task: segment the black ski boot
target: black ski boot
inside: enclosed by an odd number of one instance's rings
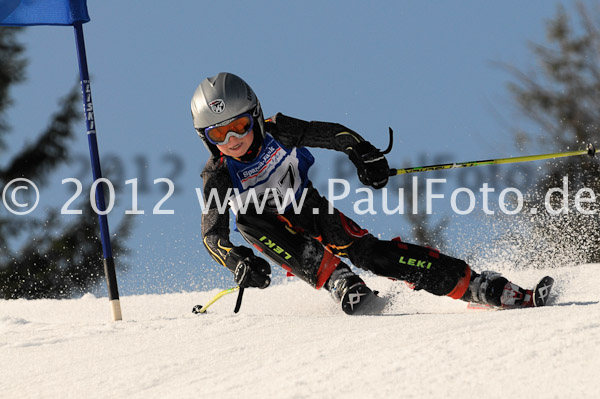
[[[340,303],[344,312],[350,315],[358,315],[377,314],[381,312],[385,306],[385,301],[377,296],[364,282],[360,277],[350,270],[348,266],[341,264],[333,271],[325,287],[329,291],[336,302]]]
[[[506,309],[521,308],[545,305],[548,299],[551,287],[554,281],[551,277],[545,277],[538,283],[534,289],[524,289],[517,285],[509,281],[499,273],[491,271],[485,271],[480,274],[474,272],[468,289],[462,299],[469,302],[497,308]]]

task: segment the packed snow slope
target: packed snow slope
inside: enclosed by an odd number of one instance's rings
[[[204,316],[190,313],[194,304],[205,303],[219,291],[121,297],[124,321],[110,322],[108,299],[89,296],[72,300],[0,301],[0,398],[436,398],[600,398],[600,264],[588,264],[575,267],[505,273],[511,280],[531,287],[545,273],[557,278],[550,307],[490,312],[466,309],[465,303],[409,290],[405,284],[367,275],[367,283],[391,301],[382,315],[352,317],[341,314],[326,292],[316,291],[296,279],[261,290],[247,289],[240,313],[232,314],[237,293],[218,300]]]

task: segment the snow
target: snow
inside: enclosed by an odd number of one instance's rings
[[[206,302],[220,290],[159,295],[122,296],[123,322],[111,322],[108,300],[90,295],[71,300],[0,301],[0,398],[395,398],[600,398],[600,344],[599,263],[573,267],[506,272],[507,277],[525,286],[531,286],[546,273],[556,278],[551,307],[504,311],[467,310],[465,303],[410,290],[404,284],[369,275],[365,276],[367,283],[391,301],[382,315],[353,317],[341,313],[325,291],[316,291],[295,279],[263,290],[247,289],[240,313],[232,314],[237,294],[227,295],[210,307],[208,315],[191,314],[193,305]]]

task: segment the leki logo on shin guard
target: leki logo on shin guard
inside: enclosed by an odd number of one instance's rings
[[[274,251],[276,253],[283,256],[286,260],[289,260],[292,256],[286,251],[274,242],[265,236],[263,236],[258,240],[260,241],[267,247]]]
[[[413,258],[409,258],[405,259],[405,257],[401,256],[399,260],[399,263],[417,267],[429,269],[432,265],[432,263],[426,261],[420,260]]]

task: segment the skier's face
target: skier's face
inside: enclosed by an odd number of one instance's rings
[[[230,156],[236,158],[242,157],[247,152],[250,147],[252,143],[254,138],[254,133],[252,129],[249,133],[240,138],[231,135],[227,144],[217,145],[217,148],[225,155]]]

